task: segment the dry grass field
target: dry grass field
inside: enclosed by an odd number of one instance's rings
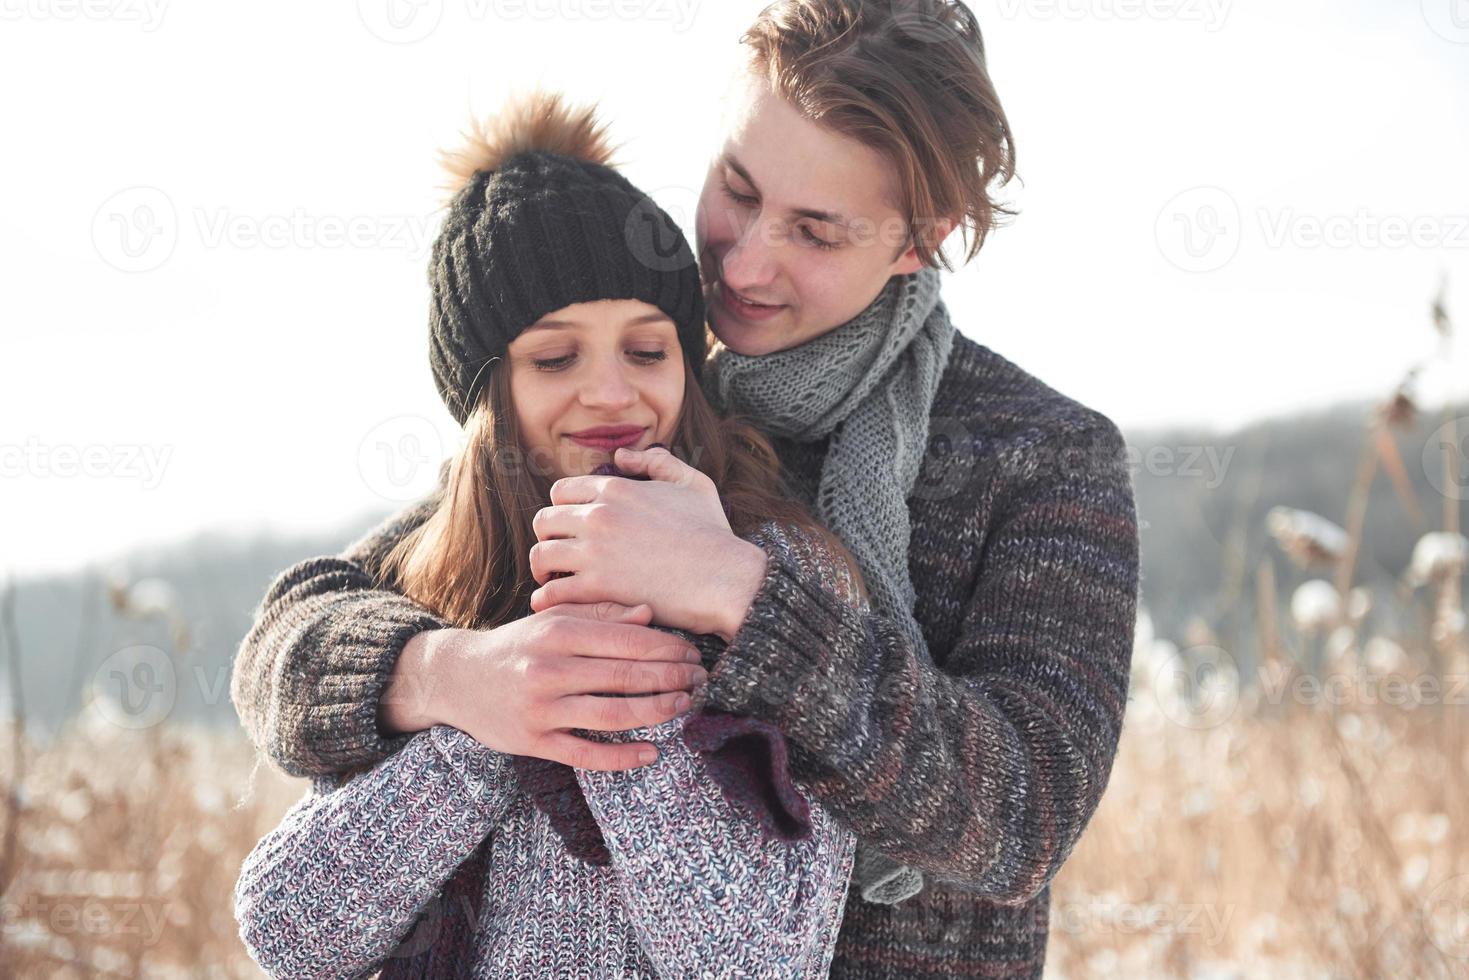
[[[1170,683],[1172,667],[1151,663],[1145,622],[1123,744],[1103,806],[1054,886],[1048,975],[1059,977],[1462,977],[1469,971],[1469,746],[1463,697],[1445,687],[1438,704],[1419,696],[1430,687],[1397,664],[1399,687],[1420,694],[1388,697],[1387,675],[1363,671],[1318,688],[1296,681],[1241,690],[1220,674],[1187,692]],[[6,976],[256,976],[237,939],[229,899],[238,863],[306,785],[259,766],[238,736],[166,726],[127,732],[93,710],[50,747],[27,755],[17,821],[5,838],[5,884],[0,952]]]

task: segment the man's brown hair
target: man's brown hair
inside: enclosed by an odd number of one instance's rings
[[[990,230],[1014,212],[993,199],[990,185],[1002,186],[1015,176],[1015,149],[1010,127],[988,74],[982,37],[974,14],[958,0],[779,0],[766,8],[740,40],[751,48],[749,67],[794,107],[815,122],[881,152],[895,167],[897,200],[891,202],[907,219],[911,238],[898,251],[915,244],[923,265],[953,268],[940,250],[935,221],[949,218],[963,228],[967,263],[978,253]]]

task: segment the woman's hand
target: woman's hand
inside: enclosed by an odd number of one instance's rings
[[[531,570],[541,587],[532,594],[531,607],[539,612],[563,603],[610,601],[628,606],[647,604],[658,624],[730,640],[743,621],[766,571],[765,551],[733,534],[717,490],[707,475],[676,458],[664,448],[639,451],[619,450],[614,463],[625,473],[651,477],[647,482],[615,476],[584,476],[559,479],[551,488],[551,506],[539,510],[532,523],[539,541],[530,551]]]
[[[572,735],[567,729],[618,731],[661,724],[689,709],[689,691],[707,679],[698,650],[680,638],[648,627],[652,610],[613,603],[566,604],[487,630],[447,629],[422,632],[409,641],[382,701],[384,726],[406,731],[432,724],[451,724],[486,746],[502,752],[557,761],[576,768],[612,771],[644,766],[657,758],[642,755],[654,747],[648,742],[601,743]],[[604,693],[644,695],[635,697],[598,697]]]

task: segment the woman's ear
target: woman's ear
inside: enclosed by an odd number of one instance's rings
[[[918,254],[917,243],[911,244],[896,257],[890,270],[890,275],[908,275],[917,271],[924,265]],[[934,252],[940,247],[957,225],[955,220],[948,218],[938,218],[931,221],[934,233]],[[924,223],[926,219],[915,219],[915,227]]]

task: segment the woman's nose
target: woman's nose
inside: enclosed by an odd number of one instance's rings
[[[581,402],[589,407],[608,408],[621,408],[635,403],[638,397],[637,390],[630,382],[625,371],[620,364],[604,364],[591,376],[581,390]]]

